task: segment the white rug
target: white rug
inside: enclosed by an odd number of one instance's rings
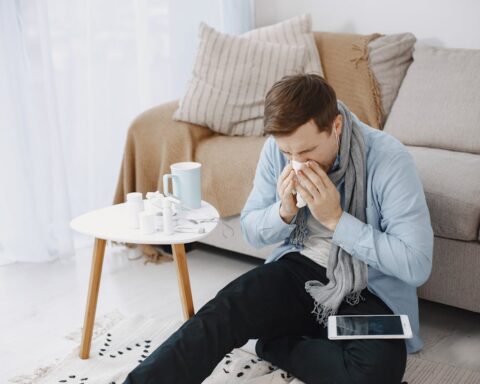
[[[127,374],[155,348],[182,324],[180,320],[161,321],[141,316],[124,317],[120,312],[114,312],[98,319],[94,326],[94,332],[89,359],[83,360],[79,358],[79,346],[78,346],[60,362],[47,367],[37,368],[32,375],[17,376],[8,382],[24,384],[46,384],[57,383],[80,384],[95,384],[122,383]],[[80,329],[65,337],[74,341],[79,345],[81,334]]]
[[[55,383],[78,384],[120,384],[131,370],[147,357],[152,351],[183,324],[177,319],[162,321],[142,316],[125,317],[116,311],[99,318],[95,323],[90,359],[82,360],[78,357],[79,351],[78,346],[61,361],[50,366],[36,369],[33,374],[18,376],[9,380],[9,382],[19,384],[50,384]],[[284,371],[261,359],[253,353],[254,342],[252,340],[240,349],[234,349],[231,353],[227,354],[203,384],[228,384],[232,383],[255,384],[303,384]],[[480,373],[457,368],[449,365],[433,362],[412,356],[409,356],[404,380],[411,384],[480,384]],[[81,331],[79,330],[65,336],[79,344]]]
[[[89,360],[83,360],[79,358],[79,345],[61,361],[49,366],[37,368],[32,374],[13,377],[8,382],[19,384],[50,384],[55,383],[78,384],[120,384],[132,369],[142,361],[160,344],[182,325],[182,321],[175,319],[167,321],[162,321],[141,316],[124,317],[120,312],[113,312],[97,319],[94,326],[94,332]],[[203,382],[208,384],[245,383],[284,383],[301,384],[289,375],[253,354],[237,349],[226,355],[218,365],[210,377]],[[79,344],[81,336],[81,329],[65,336]]]

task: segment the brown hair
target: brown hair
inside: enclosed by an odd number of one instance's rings
[[[332,124],[335,118],[339,113],[337,105],[336,95],[334,90],[323,77],[315,74],[298,74],[300,75],[285,76],[280,81],[276,82],[268,92],[265,100],[264,123],[264,133],[275,135],[287,135],[293,133],[297,128],[306,123],[312,118],[315,122],[320,132],[325,131],[330,132]]]

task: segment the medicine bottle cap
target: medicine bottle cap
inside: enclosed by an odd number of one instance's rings
[[[132,192],[127,194],[127,201],[142,201],[143,197],[142,193],[138,192]]]

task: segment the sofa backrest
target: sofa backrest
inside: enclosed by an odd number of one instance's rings
[[[404,79],[385,126],[385,131],[391,134],[407,145],[430,147],[465,152],[480,154],[480,50],[462,49],[454,49],[417,45],[413,55],[413,62],[410,66]]]

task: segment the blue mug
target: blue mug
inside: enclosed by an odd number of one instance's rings
[[[201,164],[197,162],[181,162],[179,163],[175,163],[170,166],[171,174],[165,174],[163,177],[163,191],[165,196],[171,196],[177,198],[186,208],[196,209],[201,207]],[[169,179],[172,179],[173,193],[170,193],[169,188]]]

